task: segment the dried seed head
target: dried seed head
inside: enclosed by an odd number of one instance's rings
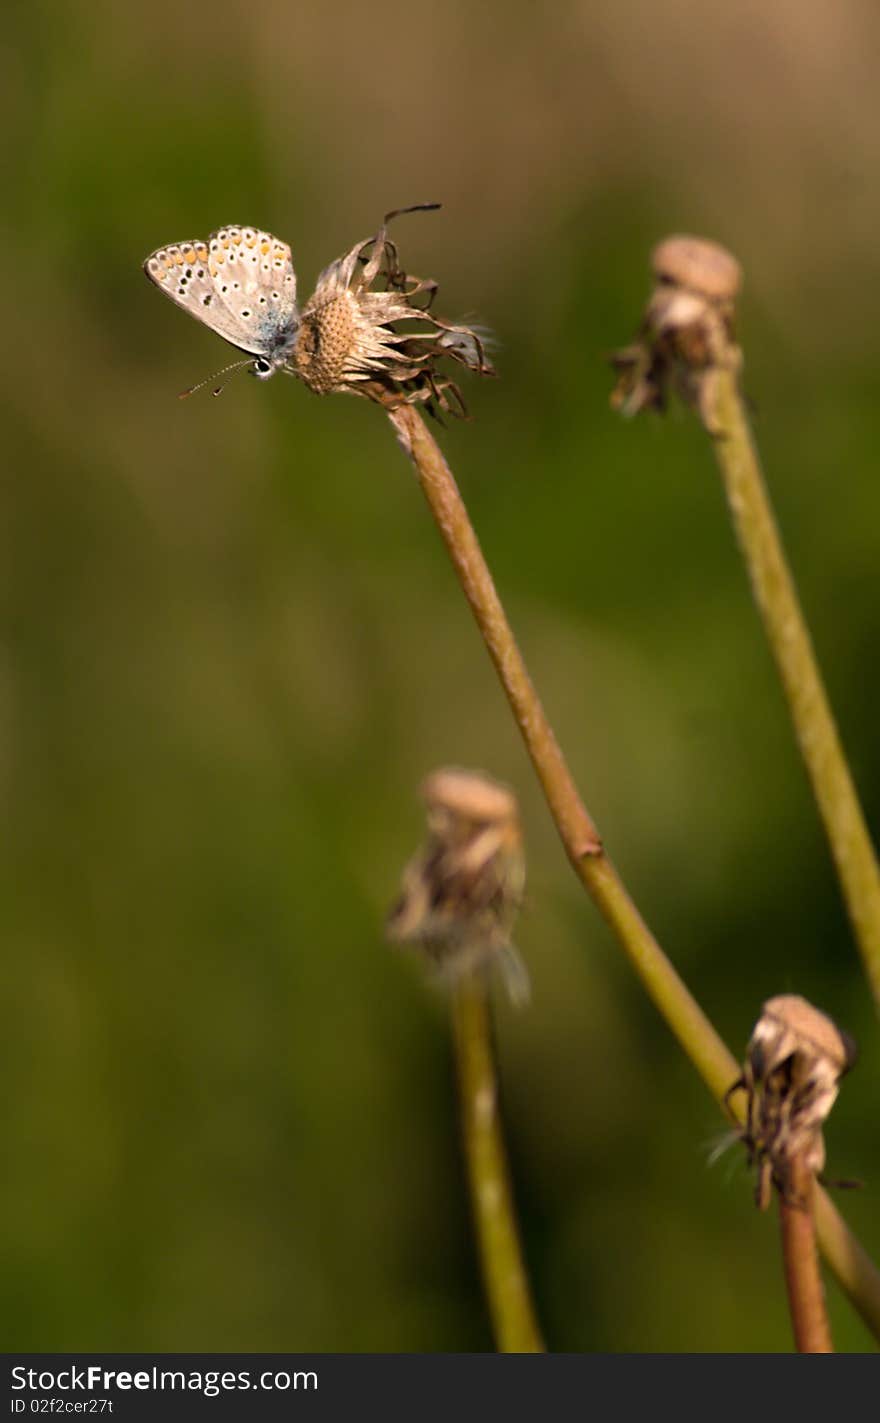
[[[675,235],[665,239],[655,246],[651,258],[652,268],[658,280],[693,292],[715,301],[732,300],[737,296],[741,283],[741,267],[736,258],[721,245],[706,239],[684,235]]]
[[[799,995],[786,994],[765,1001],[760,1019],[753,1032],[750,1047],[757,1053],[772,1052],[766,1070],[770,1070],[793,1052],[799,1052],[804,1058],[827,1059],[831,1069],[841,1076],[854,1065],[857,1057],[857,1048],[852,1038],[836,1026],[832,1020]]]
[[[485,350],[485,336],[478,329],[450,323],[429,312],[438,284],[408,275],[400,265],[396,244],[387,235],[387,225],[393,217],[419,209],[409,207],[387,215],[377,235],[360,242],[321,274],[314,292],[302,312],[298,339],[288,361],[289,369],[317,394],[348,392],[372,398],[392,409],[404,403],[423,403],[430,413],[465,414],[464,401],[456,385],[437,363],[446,357],[482,375],[495,374]]]
[[[448,815],[466,822],[505,825],[509,824],[518,833],[518,808],[516,798],[510,790],[482,774],[453,768],[444,768],[431,774],[422,784],[421,793],[430,811]]]
[[[810,1172],[819,1173],[825,1165],[825,1150],[822,1127],[836,1098],[841,1076],[856,1062],[855,1043],[824,1014],[798,995],[780,995],[767,1001],[750,1037],[742,1074],[726,1095],[742,1089],[747,1095],[746,1125],[741,1131],[751,1165],[758,1167],[757,1202],[762,1209],[768,1204],[771,1180],[787,1199],[792,1199],[792,1162],[800,1157]]]
[[[353,305],[348,292],[332,297],[321,306],[313,309],[301,327],[297,343],[294,362],[297,373],[316,394],[328,394],[339,388],[344,375],[345,363],[354,342],[356,328]]]
[[[421,787],[427,810],[427,842],[404,870],[400,896],[387,920],[389,938],[420,947],[441,977],[450,980],[497,962],[502,970],[513,1001],[523,1001],[528,995],[528,975],[511,942],[511,930],[523,896],[525,869],[518,805],[511,791],[483,774],[445,767],[429,776]]]
[[[678,235],[662,240],[651,254],[656,284],[644,315],[637,342],[612,356],[612,363],[620,375],[611,399],[612,406],[630,416],[645,408],[665,409],[670,387],[698,412],[710,433],[716,429],[713,410],[718,371],[728,369],[738,373],[743,362],[734,335],[735,300],[741,284],[741,267],[735,258],[721,245],[697,237]]]

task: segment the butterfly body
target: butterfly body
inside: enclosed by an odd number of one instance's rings
[[[154,252],[143,265],[149,279],[175,303],[238,349],[254,357],[253,373],[264,380],[285,367],[296,344],[300,323],[296,299],[296,280],[289,247],[271,234],[252,227],[226,226],[202,240],[171,244]]]

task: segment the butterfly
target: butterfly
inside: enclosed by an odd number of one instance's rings
[[[254,360],[243,361],[259,379],[268,379],[286,366],[297,339],[301,319],[296,302],[296,279],[289,246],[269,233],[251,227],[227,226],[211,234],[206,241],[199,239],[165,246],[152,253],[143,264],[147,277],[176,304]]]

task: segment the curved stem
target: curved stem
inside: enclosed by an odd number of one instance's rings
[[[487,988],[481,976],[467,975],[451,988],[452,1031],[460,1099],[464,1147],[474,1222],[483,1279],[498,1352],[544,1352],[544,1346],[537,1322],[519,1237],[502,1130]]]
[[[880,868],[840,740],[777,528],[735,376],[729,371],[719,369],[714,375],[711,436],[736,531],[769,644],[779,672],[796,736],[823,822],[850,919],[876,1005],[880,1011]]]
[[[418,412],[409,405],[387,411],[401,445],[413,462],[419,481],[487,647],[545,793],[550,811],[572,866],[608,924],[653,1002],[719,1103],[741,1069],[654,938],[602,846],[596,828],[584,806],[530,678],[452,474],[440,450]],[[817,1194],[817,1226],[822,1249],[840,1283],[876,1337],[880,1340],[880,1274],[822,1192]]]
[[[792,1160],[787,1191],[779,1194],[780,1225],[785,1279],[796,1349],[801,1353],[832,1353],[833,1348],[816,1248],[816,1236],[813,1209],[814,1174],[805,1166],[802,1155]]]

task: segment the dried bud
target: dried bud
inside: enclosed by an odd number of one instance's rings
[[[720,245],[700,238],[678,235],[667,238],[656,246],[651,257],[656,284],[646,310],[637,342],[611,356],[620,377],[611,398],[612,406],[630,416],[645,408],[664,409],[671,385],[686,403],[696,408],[707,429],[714,431],[713,405],[717,372],[726,368],[738,373],[742,358],[734,336],[735,299],[741,285],[741,269],[735,258]]]
[[[441,977],[453,979],[497,962],[501,966],[511,998],[519,1003],[528,997],[528,975],[509,938],[523,896],[525,868],[518,805],[512,792],[481,773],[445,768],[430,775],[421,787],[427,810],[427,842],[404,870],[400,898],[388,917],[387,932],[394,941],[416,945],[423,950]]]
[[[822,1126],[836,1098],[840,1078],[856,1061],[855,1043],[826,1016],[798,995],[780,995],[767,1001],[750,1038],[742,1074],[729,1089],[725,1101],[738,1089],[747,1095],[746,1122],[741,1134],[749,1155],[749,1164],[757,1168],[756,1201],[761,1210],[769,1204],[771,1181],[792,1204],[798,1204],[792,1189],[792,1162],[799,1157],[811,1173],[820,1174],[826,1161]]]
[[[408,275],[400,265],[396,246],[387,235],[387,225],[393,217],[420,209],[408,208],[387,214],[377,234],[357,244],[324,271],[302,313],[298,338],[288,360],[289,369],[317,394],[348,392],[369,397],[391,408],[406,403],[423,403],[429,413],[465,414],[464,400],[454,381],[437,366],[444,356],[482,375],[495,374],[486,354],[484,336],[476,329],[449,323],[428,311],[438,284]]]
[[[698,294],[714,302],[732,302],[738,294],[741,283],[741,267],[737,260],[723,247],[705,239],[681,235],[677,235],[665,239],[654,248],[651,257],[652,269],[658,281]]]

